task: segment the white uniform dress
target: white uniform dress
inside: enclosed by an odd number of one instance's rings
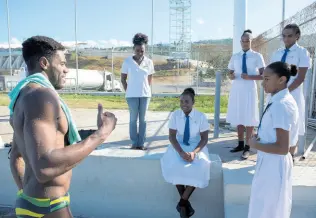
[[[232,85],[229,96],[227,116],[226,121],[232,125],[257,126],[259,122],[258,100],[257,85],[254,80],[245,80],[241,78],[242,70],[242,61],[244,52],[242,50],[241,52],[234,54],[231,58],[228,66],[229,70],[233,70],[235,74],[235,78],[232,82]],[[265,64],[262,55],[250,49],[246,53],[247,75],[259,75],[258,69],[265,67]]]
[[[187,162],[183,160],[176,150],[174,149],[173,145],[169,145],[168,149],[164,155],[161,159],[161,164],[162,174],[166,182],[170,183],[174,185],[186,185],[195,187],[200,188],[204,188],[208,186],[210,178],[210,165],[209,154],[208,150],[206,146],[199,152],[192,163]],[[184,129],[185,129],[186,116],[182,110],[178,110],[173,113],[169,122],[169,128],[177,131],[176,138],[180,145],[182,149],[186,152],[192,152],[197,146],[201,139],[200,133],[209,130],[209,125],[206,116],[202,113],[194,109],[193,108],[189,115],[190,127],[190,132],[189,145],[185,145],[183,142]]]
[[[289,50],[287,54],[286,61],[286,63],[295,65],[299,68],[302,67],[306,68],[304,67],[310,68],[311,64],[311,61],[309,53],[305,48],[298,45],[299,44],[294,44]],[[297,104],[299,111],[299,121],[298,125],[299,131],[299,135],[304,135],[305,133],[305,99],[303,91],[303,84],[300,85],[300,86],[291,92]],[[281,61],[283,55],[285,51],[285,48],[280,48],[273,54],[271,59],[271,63],[279,61]],[[289,83],[288,81],[288,86],[292,84],[293,82],[297,77],[297,74],[295,77],[291,77]]]
[[[292,174],[293,162],[290,153],[283,155],[272,154],[258,151],[257,161],[254,178],[253,177],[248,217],[249,218],[290,218],[292,203]],[[277,141],[276,132],[276,127],[288,131],[292,131],[293,134],[296,134],[296,140],[298,137],[298,130],[294,133],[291,128],[298,122],[298,107],[293,97],[290,93],[288,89],[284,89],[273,96],[270,100],[271,105],[266,111],[263,116],[261,124],[258,134],[261,143],[273,143]]]

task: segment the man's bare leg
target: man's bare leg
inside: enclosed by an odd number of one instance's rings
[[[72,214],[69,207],[68,207],[61,209],[49,214],[46,215],[42,218],[73,218]]]
[[[244,149],[244,134],[245,126],[241,125],[239,125],[237,126],[238,142],[238,146],[231,150],[232,153],[239,152],[239,151],[243,151]]]
[[[242,158],[245,159],[247,159],[249,157],[250,153],[249,141],[251,138],[253,134],[254,127],[246,127],[246,143],[243,154],[242,153]]]

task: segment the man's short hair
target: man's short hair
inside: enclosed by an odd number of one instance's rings
[[[28,68],[28,70],[33,70],[36,66],[37,63],[41,57],[46,57],[49,61],[53,55],[59,50],[65,50],[65,47],[60,43],[49,37],[43,36],[34,36],[30,38],[29,38],[22,43],[22,52],[24,60]]]

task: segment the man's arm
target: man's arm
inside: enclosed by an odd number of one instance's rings
[[[23,159],[20,153],[16,144],[15,143],[14,136],[13,139],[11,146],[10,159],[10,167],[12,175],[19,190],[23,189],[23,181],[25,170],[25,164]]]
[[[122,73],[121,76],[121,82],[125,91],[127,90],[127,74]]]
[[[296,89],[297,88],[304,82],[305,78],[308,68],[309,67],[299,67],[298,70],[298,74],[296,78],[293,82],[289,87],[289,90],[290,92]]]
[[[49,181],[65,173],[70,170],[86,157],[99,145],[105,140],[108,135],[104,135],[98,134],[99,130],[81,142],[70,146],[64,147],[56,143],[63,143],[63,141],[57,141],[57,122],[61,115],[60,112],[60,106],[58,97],[50,90],[41,88],[26,96],[25,95],[24,114],[25,114],[23,132],[24,130],[24,139],[26,148],[26,152],[31,166],[38,181],[44,183]]]

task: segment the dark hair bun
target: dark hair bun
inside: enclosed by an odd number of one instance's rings
[[[148,42],[148,36],[144,34],[140,33],[137,33],[133,38],[133,44],[136,45],[140,45],[147,44]]]
[[[298,71],[298,69],[296,65],[290,65],[290,70],[291,76],[296,76]]]
[[[252,31],[249,29],[248,29],[244,31],[244,33],[248,33],[252,34]]]
[[[187,88],[182,92],[185,93],[190,93],[194,96],[195,96],[195,92],[193,88]]]

